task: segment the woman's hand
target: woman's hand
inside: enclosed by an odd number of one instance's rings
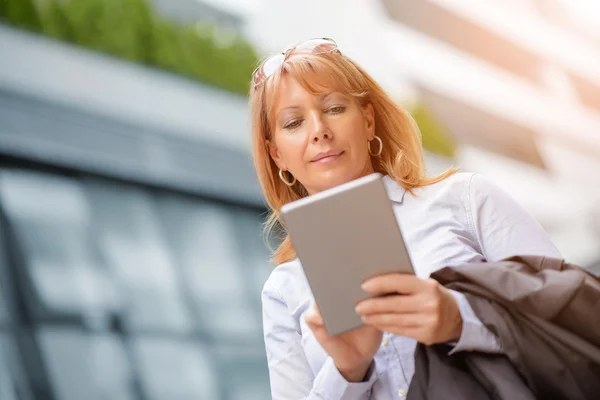
[[[332,336],[328,335],[318,308],[315,303],[314,309],[306,315],[305,320],[315,336],[317,340],[328,354],[332,357],[334,363],[344,378],[350,382],[359,382],[363,380],[373,360],[374,356],[380,347],[382,339],[382,332],[371,326],[363,326],[336,336]]]
[[[419,342],[428,345],[432,344],[458,341],[462,332],[462,318],[456,300],[449,290],[445,288],[433,279],[424,280],[412,275],[397,273],[393,273],[370,278],[362,284],[363,290],[372,294],[385,294],[382,296],[369,298],[360,302],[356,307],[356,311],[362,318],[364,323],[379,330],[413,338]]]

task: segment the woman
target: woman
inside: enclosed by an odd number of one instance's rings
[[[425,176],[419,130],[411,116],[392,101],[369,75],[339,51],[335,42],[329,39],[312,39],[266,60],[254,73],[250,93],[253,123],[253,154],[260,183],[272,212],[270,227],[279,221],[279,209],[284,204],[375,172],[384,174],[386,187],[418,277],[396,274],[372,278],[363,284],[366,292],[397,294],[364,300],[355,309],[363,318],[364,326],[336,337],[328,336],[289,237],[285,238],[273,256],[277,266],[265,284],[262,295],[264,332],[273,399],[388,399],[405,397],[414,369],[413,356],[416,343],[447,343],[449,352],[472,350],[500,352],[496,339],[476,317],[463,295],[448,290],[428,278],[430,273],[445,266],[485,260],[494,261],[518,254],[544,255],[562,258],[540,226],[510,198],[479,175],[456,173],[453,169],[431,179]]]

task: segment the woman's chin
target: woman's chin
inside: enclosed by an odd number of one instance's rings
[[[318,192],[326,190],[354,180],[362,176],[356,174],[345,171],[327,171],[319,175],[315,182],[315,187],[319,187]]]

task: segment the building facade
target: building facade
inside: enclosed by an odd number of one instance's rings
[[[154,399],[268,399],[268,375],[262,337],[260,290],[272,267],[260,232],[265,209],[250,160],[246,102],[244,98],[170,74],[132,64],[0,25],[0,302],[0,398],[9,400]]]

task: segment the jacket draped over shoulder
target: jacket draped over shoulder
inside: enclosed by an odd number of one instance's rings
[[[494,263],[486,263],[484,268],[468,265],[443,268],[431,276],[447,288],[464,293],[478,317],[497,338],[503,350],[503,355],[493,355],[477,352],[465,352],[449,355],[444,345],[431,346],[419,345],[415,354],[415,372],[407,398],[412,400],[423,399],[473,398],[482,399],[600,399],[600,284],[598,279],[583,269],[560,260],[538,256],[521,256]]]

